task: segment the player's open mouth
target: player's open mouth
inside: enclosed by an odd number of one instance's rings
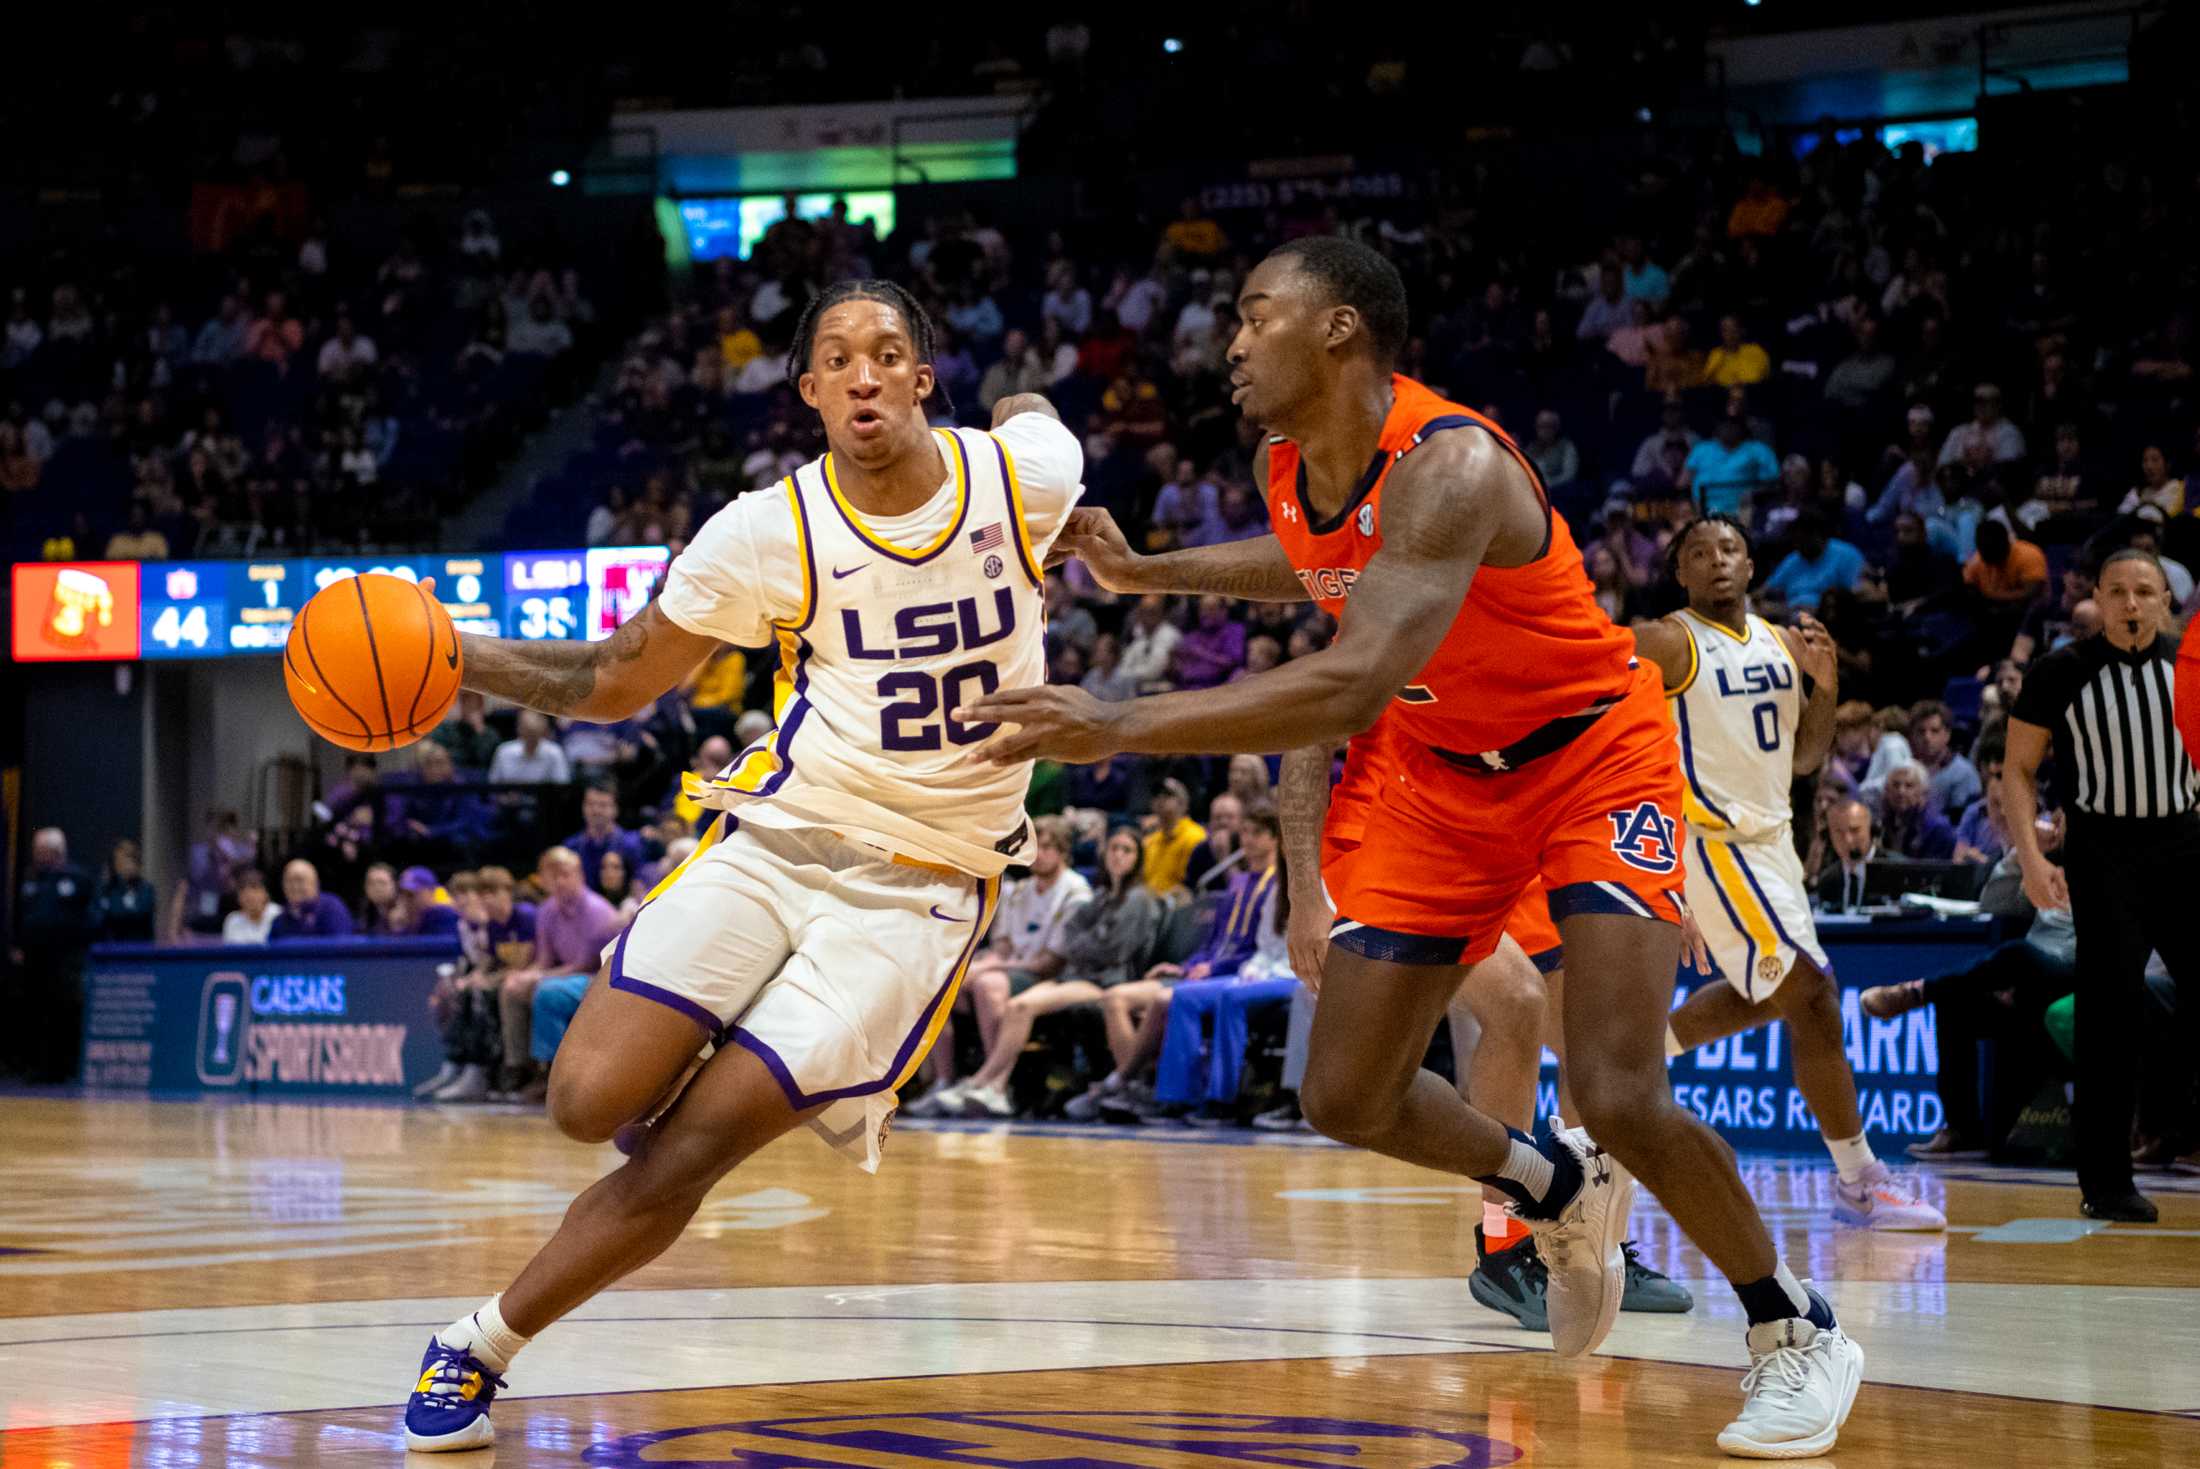
[[[859,408],[851,417],[851,428],[860,435],[870,435],[882,430],[885,425],[885,419],[875,409]]]

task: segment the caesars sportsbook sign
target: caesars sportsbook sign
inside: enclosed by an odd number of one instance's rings
[[[375,944],[323,944],[253,948],[157,948],[119,945],[95,950],[88,970],[82,1071],[87,1085],[163,1091],[237,1091],[255,1094],[402,1094],[439,1065],[443,1049],[425,1008],[439,962],[457,955],[455,941],[406,940]]]

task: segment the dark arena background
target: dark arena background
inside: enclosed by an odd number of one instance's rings
[[[1839,689],[1822,755],[1793,762],[1791,909],[1749,877],[1718,888],[1741,962],[1680,972],[1674,1001],[1764,1003],[1736,1034],[1671,1049],[1671,1098],[1726,1140],[1787,1268],[1822,1292],[1865,1357],[1841,1466],[2200,1464],[2200,936],[2177,860],[2200,781],[2200,653],[2179,657],[2200,566],[2200,7],[1733,0],[1665,5],[834,6],[738,3],[641,16],[471,7],[98,6],[11,21],[0,152],[0,527],[10,659],[0,680],[0,1465],[289,1466],[396,1462],[423,1339],[515,1279],[580,1194],[648,1155],[647,1133],[574,1142],[544,1107],[574,1001],[648,899],[721,837],[706,782],[775,754],[814,632],[717,652],[630,718],[598,724],[467,691],[427,739],[348,752],[309,731],[286,694],[283,651],[314,594],[373,572],[425,584],[461,635],[600,645],[646,613],[707,521],[799,479],[828,446],[787,372],[803,309],[836,280],[895,281],[934,323],[932,425],[984,434],[1005,398],[1039,393],[1084,448],[1083,493],[1146,556],[1254,542],[1308,490],[1259,481],[1271,446],[1233,401],[1241,292],[1276,245],[1342,236],[1395,266],[1410,310],[1397,368],[1516,440],[1595,602],[1618,627],[1684,629],[1691,678],[1740,681],[1676,578],[1726,515],[1749,562],[1737,640],[1824,628]],[[1037,762],[1025,804],[1036,834],[907,1067],[875,1177],[796,1129],[723,1178],[670,1247],[548,1329],[504,1375],[496,1443],[453,1461],[507,1465],[1709,1465],[1753,1358],[1739,1298],[1646,1186],[1625,1221],[1632,1305],[1593,1356],[1554,1355],[1538,1276],[1477,1263],[1507,1221],[1477,1181],[1331,1141],[1300,1104],[1313,992],[1293,985],[1266,822],[1285,795],[1280,752]],[[1225,688],[1324,652],[1353,608],[1113,591],[1075,558],[1044,574],[1046,675],[1104,701]],[[1773,711],[1799,659],[1781,653],[1732,758],[1682,737],[1692,832],[1735,761],[1800,747]],[[1501,1020],[1461,1001],[1423,1063],[1465,1094]],[[1827,963],[1816,1010],[1763,999],[1811,922]],[[1068,940],[1084,903],[1137,906],[1136,940]],[[1863,1137],[1835,1141],[1810,1100],[1847,1073]],[[1719,874],[1732,858],[1669,824],[1647,851]],[[973,549],[1014,573],[1022,530],[972,524]],[[1533,1123],[1572,1106],[1545,1050]],[[1138,872],[1115,893],[1109,836],[1127,829]]]

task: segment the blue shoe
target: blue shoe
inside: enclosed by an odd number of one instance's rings
[[[1693,1297],[1686,1287],[1642,1263],[1631,1240],[1621,1244],[1626,1279],[1621,1307],[1622,1312],[1665,1313],[1685,1313],[1692,1309]]]
[[[1477,1225],[1475,1234],[1478,1262],[1469,1279],[1471,1296],[1481,1305],[1510,1316],[1526,1329],[1541,1331],[1549,1330],[1547,1304],[1548,1274],[1531,1238],[1497,1251],[1488,1251],[1482,1229]]]
[[[466,1450],[489,1446],[495,1439],[488,1413],[497,1390],[506,1386],[505,1380],[491,1372],[471,1351],[449,1348],[432,1336],[417,1385],[408,1403],[405,1418],[406,1442],[409,1451],[432,1452]]]

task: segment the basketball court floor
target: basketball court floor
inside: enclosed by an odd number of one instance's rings
[[[1306,1137],[914,1123],[896,1129],[880,1176],[865,1177],[804,1133],[782,1140],[721,1185],[688,1235],[658,1262],[544,1335],[515,1364],[494,1450],[413,1461],[426,1465],[1077,1466],[1658,1466],[1726,1463],[1711,1441],[1736,1406],[1744,1357],[1737,1303],[1651,1201],[1632,1224],[1648,1261],[1691,1284],[1699,1304],[1690,1316],[1623,1316],[1602,1356],[1569,1363],[1467,1294],[1475,1195],[1452,1180]],[[44,1098],[0,1098],[0,1464],[7,1467],[382,1465],[403,1456],[400,1410],[428,1334],[508,1281],[578,1190],[618,1158],[559,1139],[541,1118],[498,1110]],[[1925,1180],[1954,1225],[1947,1237],[1870,1236],[1833,1230],[1824,1159],[1744,1161],[1789,1262],[1825,1287],[1868,1355],[1866,1388],[1830,1462],[1841,1466],[2200,1465],[2200,1178],[2157,1181],[2161,1225],[2097,1227],[2077,1218],[2068,1175],[1951,1168]]]

